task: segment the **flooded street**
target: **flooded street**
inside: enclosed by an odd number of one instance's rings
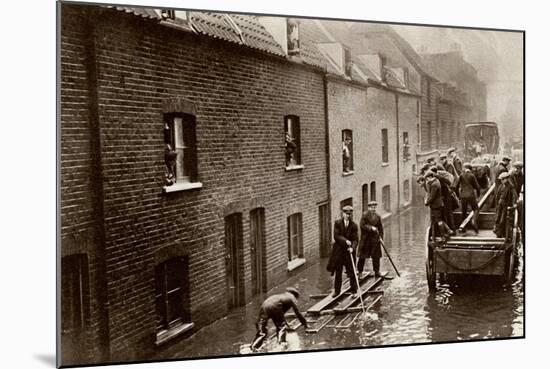
[[[380,288],[385,290],[381,300],[370,309],[366,316],[361,315],[348,329],[324,327],[317,334],[305,334],[303,327],[288,336],[288,345],[284,346],[271,343],[264,347],[262,352],[327,349],[332,348],[456,341],[523,336],[523,285],[521,271],[517,276],[516,281],[512,286],[504,287],[498,278],[467,277],[452,281],[439,282],[436,293],[430,294],[426,283],[424,260],[424,240],[428,212],[423,208],[412,208],[385,224],[386,230],[385,244],[401,274],[400,278],[384,281]],[[183,358],[240,354],[240,347],[250,343],[255,334],[255,322],[260,304],[265,296],[260,296],[244,307],[235,310],[228,316],[202,329],[189,338],[180,341],[158,354],[164,358]],[[315,303],[309,296],[328,292],[332,286],[330,275],[325,269],[327,259],[323,259],[286,283],[269,291],[268,295],[281,292],[288,286],[296,286],[302,294],[298,304],[302,312]],[[388,259],[382,258],[382,270],[395,274]],[[270,333],[274,331],[274,326],[270,323]],[[519,269],[524,267],[521,259]],[[371,268],[370,259],[367,266]]]

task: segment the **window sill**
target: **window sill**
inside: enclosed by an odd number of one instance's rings
[[[380,165],[383,167],[388,167],[389,166],[389,162],[384,162]]]
[[[301,170],[305,168],[304,165],[290,165],[285,167],[285,171],[290,171]]]
[[[159,332],[157,333],[156,337],[155,346],[159,346],[168,341],[190,330],[194,327],[194,323],[185,323],[173,328]]]
[[[354,171],[350,171],[348,172],[344,172],[343,171],[342,176],[346,177],[344,176],[349,176],[354,174]]]
[[[305,258],[299,258],[288,262],[287,267],[287,269],[289,272],[296,269],[301,266],[305,264],[306,260]]]
[[[182,191],[201,188],[203,186],[201,182],[180,182],[174,184],[170,186],[165,186],[163,187],[163,191],[164,193],[168,193]]]

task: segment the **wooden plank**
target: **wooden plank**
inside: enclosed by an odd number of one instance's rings
[[[446,249],[436,249],[434,252],[434,271],[440,273],[463,274],[492,275],[503,275],[505,263],[504,257],[505,251],[496,249],[494,250],[472,250],[452,248]]]
[[[321,311],[336,303],[337,301],[342,299],[342,297],[347,296],[346,293],[349,294],[350,290],[349,281],[346,280],[342,287],[344,287],[344,290],[338,296],[334,297],[330,294],[325,297],[325,298],[314,305],[307,310],[307,314],[318,315],[322,312]],[[372,275],[372,272],[368,272],[365,276],[361,278],[360,283],[368,278]]]
[[[326,315],[320,319],[315,327],[309,327],[304,331],[307,333],[317,333],[336,317],[333,315]]]
[[[344,310],[350,307],[355,303],[359,301],[360,301],[360,297],[358,296],[354,298],[350,295],[349,297],[340,302],[340,303],[337,308],[332,309],[336,312],[339,311]],[[388,273],[389,272],[384,272],[381,277],[376,278],[369,284],[364,288],[361,288],[362,295],[364,296],[369,290],[373,289],[380,283],[384,280],[384,278]]]
[[[480,200],[478,203],[478,207],[480,210],[489,196],[494,190],[496,185],[494,182],[489,189]],[[459,229],[464,229],[468,223],[472,220],[475,211],[471,211],[461,224],[460,223]]]

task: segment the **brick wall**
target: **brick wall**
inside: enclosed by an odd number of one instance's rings
[[[101,213],[100,201],[101,195],[98,184],[97,169],[98,159],[95,148],[98,141],[93,139],[95,129],[93,115],[90,111],[91,95],[94,89],[90,82],[90,51],[87,45],[86,10],[74,7],[66,7],[63,13],[60,42],[62,52],[60,61],[61,101],[60,119],[61,189],[62,196],[60,205],[61,221],[60,235],[62,244],[59,256],[64,257],[77,254],[87,255],[89,285],[83,286],[84,296],[84,305],[89,306],[85,319],[84,335],[77,340],[80,346],[73,349],[62,341],[64,349],[60,360],[63,365],[76,364],[93,360],[101,360],[106,349],[106,321],[104,316],[103,279],[103,271],[104,263],[102,251],[101,231],[102,225],[99,217]]]
[[[310,263],[319,256],[318,203],[327,200],[324,100],[322,75],[314,70],[238,46],[175,30],[114,10],[106,10],[96,22],[95,48],[97,53],[98,82],[97,87],[104,202],[105,242],[111,360],[133,360],[145,356],[153,350],[155,334],[154,279],[155,256],[164,250],[189,257],[191,317],[199,328],[227,313],[224,232],[224,215],[241,211],[243,229],[242,266],[246,299],[251,295],[249,212],[256,207],[265,208],[267,276],[268,288],[288,278],[287,217],[296,212],[303,213],[304,258]],[[204,186],[200,189],[162,195],[164,176],[162,106],[164,99],[180,97],[195,104],[199,180]],[[285,171],[283,117],[286,113],[300,116],[303,170]],[[64,6],[63,22],[69,33],[78,27],[68,6]],[[64,130],[76,130],[79,122],[71,113],[62,123]],[[71,90],[70,96],[62,96],[62,100],[81,99],[82,93]],[[74,175],[66,160],[62,165],[67,175]],[[72,68],[67,68],[67,78],[73,78]],[[82,61],[74,60],[81,69]],[[76,183],[87,182],[82,177]],[[83,176],[89,171],[83,167]]]

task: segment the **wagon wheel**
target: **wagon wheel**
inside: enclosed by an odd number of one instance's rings
[[[511,246],[506,253],[506,271],[505,280],[506,284],[510,284],[513,282],[515,273],[516,255],[517,239],[517,228],[513,228],[512,242]]]
[[[429,239],[430,231],[430,227],[428,227],[426,234],[426,254],[425,259],[426,271],[426,275],[429,291],[431,292],[435,291],[436,281],[436,274],[434,270],[433,253],[432,246],[431,248]]]

